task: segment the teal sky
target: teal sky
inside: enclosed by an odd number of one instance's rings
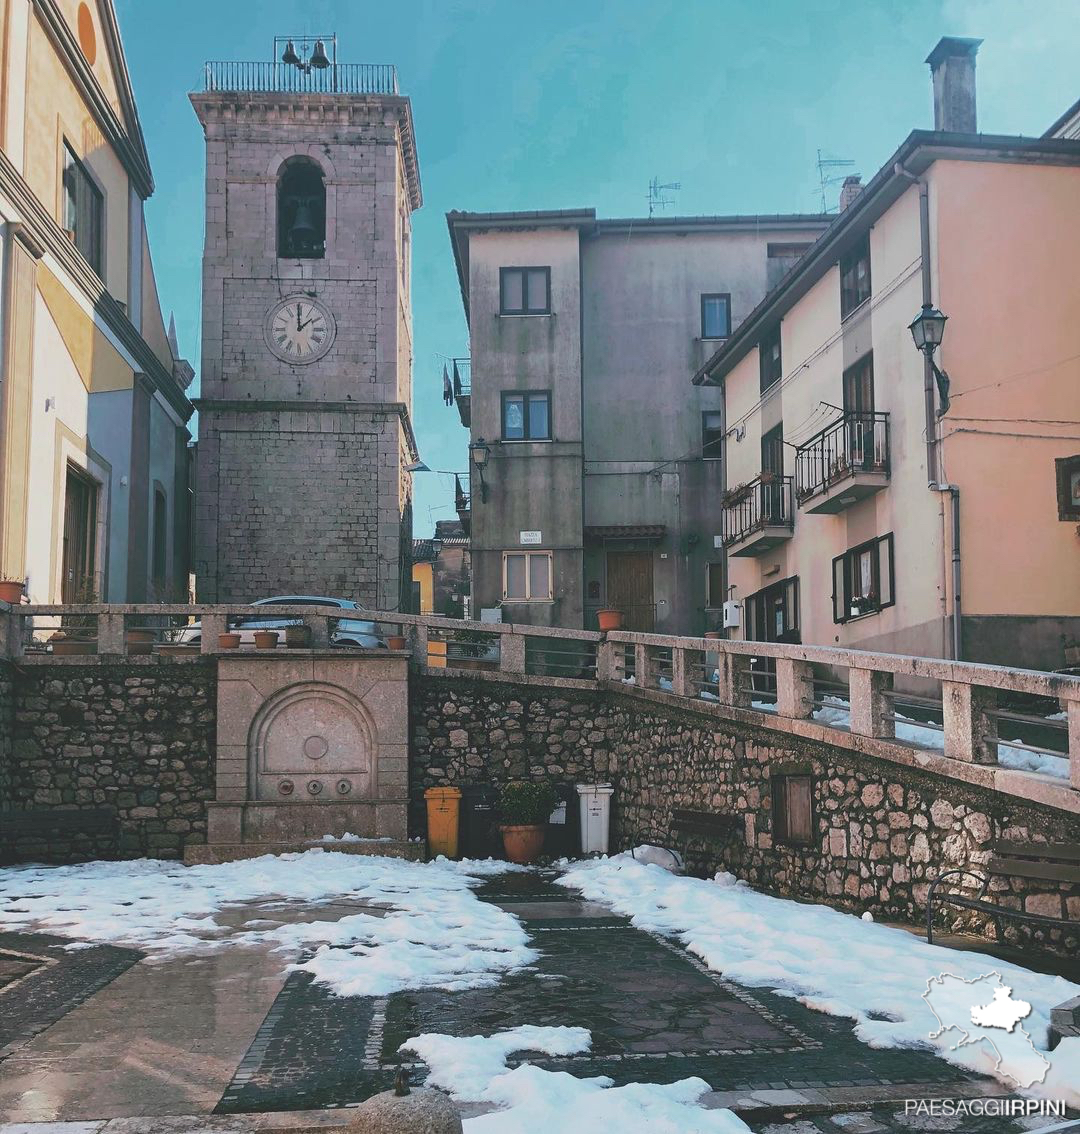
[[[146,208],[162,308],[175,311],[182,350],[199,367],[200,266],[203,228],[203,138],[186,94],[200,85],[204,60],[269,60],[274,34],[337,32],[340,62],[394,63],[403,93],[412,97],[425,204],[414,218],[414,414],[422,457],[433,470],[465,469],[467,434],[441,397],[442,357],[467,354],[467,334],[445,223],[448,209],[515,210],[592,206],[603,216],[644,215],[649,178],[681,183],[672,214],[807,212],[821,207],[816,152],[850,160],[867,181],[911,129],[933,126],[929,72],[923,61],[942,34],[983,37],[977,71],[980,128],[985,132],[1039,134],[1079,96],[1076,61],[1080,48],[1080,0],[589,0],[525,3],[521,0],[434,0],[380,5],[353,0],[292,2],[117,0],[120,23],[158,189]],[[435,519],[453,518],[451,478],[434,473],[416,476],[415,534],[430,535]]]

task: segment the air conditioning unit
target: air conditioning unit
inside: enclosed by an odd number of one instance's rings
[[[738,629],[741,624],[741,608],[740,604],[734,601],[727,601],[723,603],[722,612],[722,624],[724,629]]]

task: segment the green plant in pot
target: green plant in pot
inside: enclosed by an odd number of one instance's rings
[[[507,858],[512,862],[523,865],[535,862],[542,851],[548,819],[558,803],[558,797],[549,783],[516,781],[502,787],[499,804],[500,828]]]

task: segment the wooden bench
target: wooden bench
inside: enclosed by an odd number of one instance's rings
[[[31,838],[47,841],[51,838],[77,835],[108,836],[110,852],[115,853],[117,849],[119,825],[115,809],[105,807],[84,809],[76,808],[0,811],[0,861],[11,861],[19,840]]]
[[[987,891],[992,877],[1013,877],[1039,879],[1055,882],[1080,883],[1080,844],[1040,844],[1000,842],[992,847],[992,856],[984,869],[961,868],[946,871],[931,883],[927,897],[926,918],[928,944],[933,942],[933,912],[935,903],[974,910],[992,916],[1000,939],[1004,939],[1001,921],[1007,918],[1032,924],[1063,927],[1080,924],[1067,918],[1031,913],[1003,906],[987,899]],[[939,892],[938,887],[946,881],[961,877],[972,878],[980,884],[974,896],[960,893]]]
[[[715,812],[685,809],[674,809],[672,813],[671,820],[666,830],[656,832],[657,845],[664,849],[671,836],[681,839],[679,854],[682,860],[678,865],[685,866],[686,853],[691,840],[697,838],[725,841],[744,827],[742,817]],[[673,858],[679,857],[675,852],[669,851]]]

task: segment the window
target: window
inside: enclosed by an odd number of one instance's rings
[[[894,587],[893,534],[889,533],[851,549],[833,560],[833,597],[834,623],[844,623],[855,618],[877,612],[894,604]]]
[[[723,562],[706,563],[706,609],[722,609],[725,594],[724,589]]]
[[[778,325],[773,332],[761,340],[759,347],[760,391],[765,392],[782,377],[782,363],[780,329]]]
[[[63,226],[72,236],[76,246],[99,276],[103,274],[103,227],[104,199],[100,190],[68,144],[64,143],[63,195]]]
[[[502,437],[504,441],[551,440],[550,406],[551,398],[550,391],[525,391],[517,394],[504,391],[502,395]]]
[[[503,599],[509,601],[552,602],[552,552],[505,552],[503,558]]]
[[[154,493],[152,529],[153,549],[152,569],[154,583],[163,584],[167,577],[167,546],[168,542],[167,519],[168,510],[165,493],[159,489],[155,489]]]
[[[500,269],[500,315],[531,315],[550,314],[550,267],[505,267]]]
[[[840,260],[841,286],[841,319],[845,318],[871,297],[871,281],[869,236],[867,235],[851,252]]]
[[[1073,521],[1080,520],[1080,455],[1055,459],[1058,514],[1061,521]]]
[[[326,227],[326,193],[322,169],[309,158],[299,156],[288,159],[283,165],[278,179],[277,196],[278,257],[297,259],[323,258],[325,251]]]
[[[710,293],[701,295],[701,339],[720,339],[729,337],[731,328],[730,309],[730,293]]]
[[[704,411],[702,415],[702,459],[720,459],[723,454],[724,428],[724,417],[722,412],[716,411]]]
[[[774,842],[799,845],[810,845],[813,840],[812,776],[808,774],[779,774],[771,776],[771,787]]]

